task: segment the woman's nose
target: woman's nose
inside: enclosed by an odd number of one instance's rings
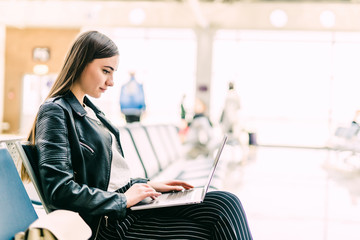
[[[114,84],[113,78],[111,77],[107,79],[106,84],[108,86],[112,87]]]

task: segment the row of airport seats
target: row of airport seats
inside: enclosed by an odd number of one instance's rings
[[[120,139],[126,160],[127,160],[133,178],[139,177],[148,178],[155,181],[177,179],[186,181],[195,186],[195,187],[204,186],[213,163],[214,156],[202,157],[195,159],[186,159],[176,126],[168,124],[146,125],[136,123],[119,127],[120,135]],[[38,213],[44,214],[50,212],[44,203],[41,186],[39,182],[37,163],[37,153],[34,147],[23,141],[19,140],[8,144],[7,149],[9,150],[14,162],[17,163],[21,161],[25,166],[32,182],[30,189],[30,198]],[[211,190],[223,188],[223,181],[225,177],[226,162],[221,159],[215,173],[209,188]],[[43,208],[39,209],[39,204]],[[27,189],[29,194],[29,186]]]
[[[164,180],[177,179],[186,181],[196,186],[203,186],[213,165],[214,155],[208,156],[202,156],[195,159],[187,159],[175,125],[167,124],[157,124],[147,125],[139,123],[132,123],[118,128],[120,131],[120,139],[126,160],[127,160],[132,173],[132,177],[146,177],[152,180]],[[210,186],[213,189],[222,189],[226,168],[226,161],[219,161],[219,165],[217,168]]]
[[[328,142],[328,146],[332,148],[341,150],[342,149],[351,149],[354,144],[352,144],[356,142],[360,139],[359,132],[360,134],[360,129],[358,124],[353,123],[349,126],[345,127],[341,126],[337,127],[335,131],[333,137],[332,135]]]
[[[335,151],[337,153],[347,153],[343,159],[341,160],[347,160],[349,157],[357,155],[360,151],[360,128],[358,124],[354,123],[353,123],[349,126],[339,126],[335,131],[328,141],[327,144],[328,149]]]

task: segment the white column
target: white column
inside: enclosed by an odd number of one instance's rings
[[[206,104],[207,108],[206,113],[209,114],[210,110],[210,100],[212,73],[212,64],[213,42],[213,38],[215,30],[210,28],[200,28],[195,30],[197,38],[197,56],[196,79],[196,90],[195,97],[200,99]]]
[[[6,29],[5,25],[1,25],[0,23],[0,133],[2,133],[3,122],[4,108],[4,91],[5,93],[4,86],[5,66],[5,43]]]

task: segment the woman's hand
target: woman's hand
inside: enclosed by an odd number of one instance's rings
[[[193,188],[193,186],[183,181],[175,180],[169,180],[171,181],[155,182],[149,181],[147,184],[149,185],[158,192],[159,192],[180,191],[185,189],[185,190]]]
[[[137,183],[132,186],[124,193],[126,197],[127,201],[127,208],[128,208],[136,204],[141,201],[147,197],[150,197],[154,199],[162,194],[158,192],[152,187],[148,184],[142,183]]]

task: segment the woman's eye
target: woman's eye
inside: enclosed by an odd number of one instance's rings
[[[105,69],[103,69],[103,73],[108,74],[111,72]]]

